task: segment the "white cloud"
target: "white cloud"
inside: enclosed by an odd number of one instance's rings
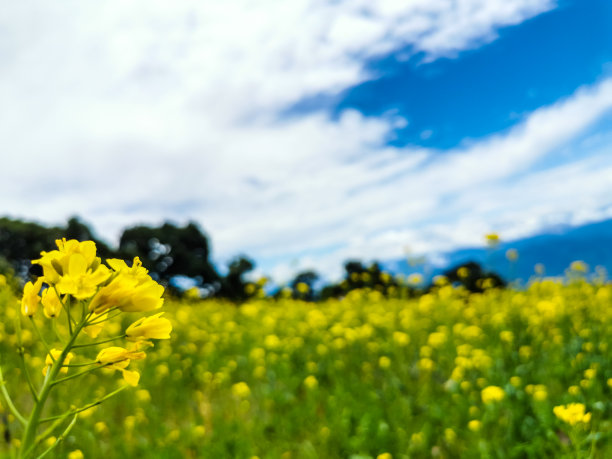
[[[110,239],[124,226],[139,222],[156,223],[166,218],[199,220],[212,237],[216,255],[221,259],[243,251],[264,260],[298,256],[311,253],[310,264],[352,256],[394,257],[408,241],[418,250],[428,250],[434,242],[449,245],[471,241],[470,228],[485,231],[492,221],[506,221],[493,200],[478,202],[478,190],[488,189],[491,197],[505,189],[497,181],[514,179],[532,164],[578,134],[612,106],[610,80],[574,95],[571,99],[534,114],[513,131],[446,154],[442,160],[427,150],[385,148],[384,141],[391,128],[406,122],[391,116],[373,119],[348,111],[336,122],[322,112],[278,120],[281,111],[307,96],[340,91],[369,77],[363,69],[367,59],[406,48],[424,54],[427,60],[451,56],[495,39],[497,29],[521,22],[556,6],[552,0],[516,0],[314,1],[163,2],[150,0],[129,2],[28,1],[6,4],[0,22],[3,69],[0,75],[0,137],[5,153],[0,171],[0,212],[59,224],[72,214],[80,214]],[[588,210],[609,202],[592,188],[580,191]],[[552,200],[536,203],[566,212]],[[588,168],[581,172],[591,177],[596,171]],[[458,235],[444,239],[452,227]]]
[[[491,231],[498,231],[506,241],[528,236],[558,224],[577,225],[612,217],[612,157],[610,153],[610,136],[597,132],[587,136],[574,147],[580,149],[579,153],[559,162],[556,157],[574,138],[579,138],[589,125],[612,111],[612,79],[607,79],[595,86],[578,90],[572,97],[536,111],[523,122],[505,134],[491,137],[469,147],[441,154],[432,154],[425,162],[364,194],[360,202],[364,214],[346,218],[346,225],[333,229],[336,239],[346,243],[316,258],[316,264],[320,271],[331,277],[340,276],[343,260],[356,257],[367,260],[403,258],[407,246],[416,254],[433,254],[463,246],[481,246],[483,235]],[[279,263],[274,272],[279,277],[295,271],[288,263]],[[351,230],[356,227],[362,228],[357,237],[350,238]],[[393,201],[390,197],[403,196],[403,200]],[[299,264],[298,268],[305,269],[311,265]]]

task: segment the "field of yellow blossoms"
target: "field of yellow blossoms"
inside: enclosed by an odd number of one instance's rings
[[[166,298],[163,309],[172,326],[172,338],[154,342],[145,359],[133,359],[128,370],[140,373],[139,381],[121,377],[121,368],[91,372],[57,387],[48,400],[44,416],[88,406],[91,400],[103,401],[78,413],[78,421],[48,457],[89,458],[324,458],[493,457],[612,457],[612,285],[574,273],[564,279],[534,279],[526,289],[492,289],[474,295],[445,284],[420,297],[408,298],[399,289],[394,297],[386,298],[376,291],[353,291],[346,298],[316,304],[287,299],[259,299],[237,306],[213,300],[181,302]],[[23,373],[27,369],[36,386],[44,377],[46,350],[29,322],[42,329],[49,320],[41,311],[29,319],[21,311],[21,295],[0,284],[0,351],[4,385],[18,411],[29,412],[33,404]],[[24,429],[0,397],[0,456],[17,457]],[[129,310],[100,330],[99,342],[120,334],[144,315]],[[57,442],[63,428],[40,440],[40,452]],[[82,369],[64,366],[65,378]],[[123,385],[129,386],[110,399],[104,397]],[[66,323],[58,321],[59,334],[66,333]]]

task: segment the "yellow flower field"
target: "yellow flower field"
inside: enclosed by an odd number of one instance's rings
[[[489,290],[482,294],[470,294],[446,284],[421,297],[407,298],[400,288],[391,299],[375,291],[353,291],[343,299],[316,304],[287,299],[260,299],[238,306],[216,301],[164,301],[165,316],[172,324],[171,340],[157,341],[144,362],[134,358],[129,367],[142,375],[138,384],[79,414],[77,423],[53,453],[53,457],[118,458],[323,458],[496,457],[612,457],[612,285],[594,279],[588,282],[577,273],[570,279],[533,281],[527,289]],[[0,346],[5,385],[17,408],[27,413],[31,408],[30,394],[22,379],[16,321],[21,321],[23,349],[31,378],[40,384],[46,351],[20,310],[21,298],[0,286]],[[92,400],[101,399],[125,383],[110,370],[91,373],[57,387],[48,402],[45,417],[83,406]],[[102,341],[129,329],[133,337],[148,330],[165,337],[168,333],[129,311],[103,327],[97,339]],[[1,417],[4,434],[0,450],[7,458],[15,455],[23,435],[23,429],[2,399]],[[42,446],[55,442],[62,429],[41,440]],[[33,317],[41,328],[49,319],[41,311]],[[64,368],[72,375],[79,368]],[[92,288],[85,282],[80,290]]]

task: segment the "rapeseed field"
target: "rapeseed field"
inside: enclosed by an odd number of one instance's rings
[[[238,306],[217,300],[165,299],[162,311],[157,286],[139,268],[111,261],[102,276],[97,271],[101,265],[91,260],[79,270],[82,282],[59,287],[54,298],[26,301],[0,277],[0,343],[3,396],[0,403],[3,436],[0,453],[8,458],[40,456],[78,458],[364,458],[475,457],[612,457],[612,286],[601,277],[589,277],[581,265],[575,264],[564,279],[534,278],[526,287],[492,288],[474,294],[440,280],[434,289],[416,296],[399,287],[385,296],[375,290],[354,290],[342,299],[316,303],[260,297]],[[38,407],[48,372],[62,382],[52,386],[35,428],[27,428],[29,416]],[[102,325],[77,339],[62,365],[47,347],[60,351],[78,326],[88,327]],[[141,284],[129,284],[135,279],[146,284],[144,309],[125,299]],[[81,296],[82,310],[72,303],[74,324],[68,321],[64,295]],[[24,294],[35,297],[40,286],[30,285]],[[46,282],[58,284],[45,272]],[[91,321],[94,314],[108,319]]]

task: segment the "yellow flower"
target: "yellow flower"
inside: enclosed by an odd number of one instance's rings
[[[237,397],[241,398],[245,398],[249,396],[251,391],[250,390],[249,386],[244,382],[239,382],[235,384],[234,384],[231,389],[233,394]]]
[[[584,371],[584,377],[587,379],[594,379],[598,370],[591,368]]]
[[[115,272],[116,276],[98,292],[89,305],[89,309],[99,314],[115,307],[125,312],[145,312],[160,308],[163,303],[162,295],[165,289],[150,277],[147,270],[143,268],[139,258],[135,256],[132,267],[128,267],[124,260],[110,259],[106,261]]]
[[[472,420],[468,422],[468,429],[474,432],[478,432],[481,429],[482,425],[481,421],[477,420]]]
[[[431,347],[434,348],[438,348],[442,346],[447,340],[447,337],[445,333],[441,332],[434,332],[429,335],[427,344]]]
[[[77,449],[69,453],[67,457],[69,459],[84,459],[84,455],[83,455],[82,451]]]
[[[101,264],[101,259],[96,256],[96,247],[93,241],[80,242],[76,240],[68,240],[64,239],[55,241],[59,250],[48,252],[41,252],[41,258],[31,263],[42,265],[44,281],[52,285],[56,285],[60,294],[69,294],[78,299],[87,299],[94,295],[99,285],[108,279],[110,275],[109,269]]]
[[[423,281],[423,277],[421,274],[415,273],[416,274],[411,274],[408,278],[408,280],[409,284],[413,285],[417,285],[419,284]]]
[[[56,349],[51,349],[51,353],[46,355],[45,366],[42,371],[43,375],[47,376],[46,375],[48,371],[54,363],[54,361],[58,359],[63,351]],[[62,368],[60,369],[60,373],[64,373],[64,374],[68,372],[68,367],[65,365],[68,365],[74,356],[73,352],[69,352],[66,356],[64,360]]]
[[[145,352],[129,350],[119,347],[110,347],[100,351],[96,358],[96,362],[102,365],[119,365],[125,368],[131,360],[137,360],[144,359],[146,356]]]
[[[428,358],[423,358],[418,361],[418,365],[419,369],[425,372],[431,371],[433,370],[435,365],[434,361]]]
[[[485,235],[486,244],[492,247],[497,246],[500,242],[500,238],[498,234],[496,233],[490,233]]]
[[[132,360],[138,360],[143,359],[147,356],[144,352],[135,350],[131,351],[120,347],[109,347],[99,352],[96,358],[96,362],[108,369],[121,371],[124,379],[127,383],[133,386],[137,386],[140,376],[137,371],[132,371],[126,370],[126,368]]]
[[[580,390],[579,386],[575,385],[573,385],[568,388],[568,393],[571,395],[576,396],[580,394]]]
[[[533,393],[533,397],[535,401],[543,401],[547,399],[548,397],[548,393],[546,387],[542,385],[536,385],[534,390]]]
[[[60,313],[62,309],[62,305],[61,301],[56,292],[54,288],[48,288],[43,291],[42,296],[41,302],[43,306],[43,310],[44,314],[47,318],[53,318],[57,317]]]
[[[577,261],[573,261],[570,265],[570,269],[575,272],[586,273],[588,270],[588,266],[584,261],[578,260]]]
[[[170,333],[172,329],[172,326],[169,320],[159,317],[164,313],[159,313],[149,317],[144,317],[138,320],[128,327],[126,331],[127,339],[131,341],[138,341],[148,339],[170,339]]]
[[[506,252],[506,257],[509,261],[513,262],[517,260],[519,256],[517,249],[508,249]]]
[[[49,252],[41,251],[41,258],[36,260],[32,260],[32,264],[39,264],[43,269],[45,283],[56,284],[60,279],[69,269],[70,259],[73,254],[78,254],[82,256],[88,266],[100,265],[100,259],[96,257],[96,247],[93,241],[80,242],[76,240],[67,240],[65,238],[55,241],[59,250],[54,250]]]
[[[391,361],[389,357],[385,356],[381,356],[379,359],[379,364],[380,368],[384,369],[388,369],[391,365]]]
[[[393,341],[396,345],[401,346],[405,346],[409,344],[410,340],[410,339],[409,335],[403,332],[398,331],[394,331],[392,337],[393,335]]]
[[[501,332],[500,333],[500,339],[504,342],[508,343],[512,343],[514,340],[514,335],[512,331],[505,330]]]
[[[304,383],[305,387],[311,390],[317,388],[318,384],[317,378],[315,376],[311,375],[305,378]]]
[[[41,300],[39,293],[42,286],[43,279],[40,276],[35,283],[29,282],[25,284],[24,289],[23,295],[21,303],[21,311],[24,316],[32,317],[37,311]]]
[[[501,387],[495,386],[488,386],[481,391],[481,397],[484,404],[489,404],[503,400],[505,396],[505,391]]]
[[[591,419],[591,413],[585,413],[585,405],[581,403],[571,403],[566,405],[554,406],[553,411],[557,418],[573,426],[579,423],[589,423]]]

